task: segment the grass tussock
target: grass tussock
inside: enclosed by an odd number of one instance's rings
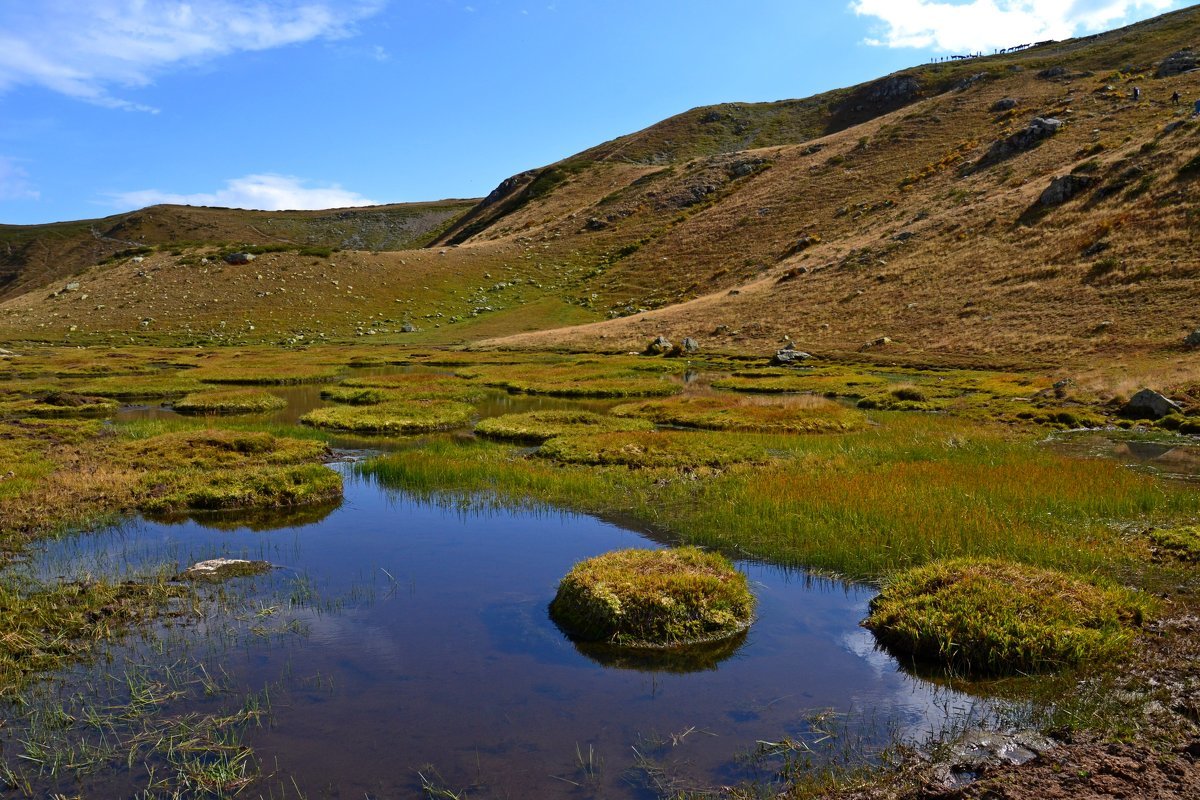
[[[537,450],[537,455],[560,463],[610,466],[617,465],[638,468],[674,468],[679,469],[722,468],[746,462],[763,463],[769,460],[768,452],[757,444],[722,434],[673,432],[669,431],[623,431],[608,433],[568,435],[549,439]]]
[[[476,434],[487,438],[537,444],[559,436],[626,431],[647,431],[653,429],[653,422],[639,419],[623,419],[603,414],[585,411],[551,410],[506,415],[484,419],[475,426]]]
[[[263,413],[279,410],[286,407],[286,401],[282,398],[265,391],[252,389],[238,389],[191,393],[174,403],[174,409],[179,413],[191,415],[221,415]]]
[[[1153,609],[1148,597],[1106,582],[1093,582],[1055,571],[999,560],[955,559],[935,562],[894,576],[871,604],[871,612],[864,624],[891,651],[918,661],[939,663],[968,676],[994,676],[1052,671],[1108,658],[1119,652],[1132,639],[1133,631]]]
[[[252,385],[293,385],[336,381],[343,371],[342,365],[335,363],[326,363],[306,354],[286,351],[247,352],[235,351],[234,353],[217,356],[188,373],[194,379],[208,383]]]
[[[366,406],[339,406],[317,409],[303,416],[301,422],[307,425],[328,430],[345,431],[360,433],[402,435],[460,428],[468,425],[474,414],[474,407],[462,402],[442,400],[396,400],[381,404]]]
[[[435,399],[456,400],[463,402],[476,402],[487,393],[484,389],[455,376],[435,373],[400,373],[396,374],[369,376],[357,376],[345,380],[341,386],[362,389],[371,389],[387,391],[386,397],[411,400],[431,400]],[[331,393],[330,398],[340,402],[347,402],[339,400]]]
[[[729,637],[744,630],[751,623],[755,602],[744,577],[725,557],[693,548],[657,551],[632,549],[608,553],[579,563],[562,580],[549,610],[556,622],[575,638],[633,647],[673,647]]]
[[[65,392],[54,391],[32,398],[14,398],[0,401],[0,414],[9,417],[29,417],[42,418],[110,415],[118,409],[118,403],[106,398],[93,397]]]
[[[216,473],[194,472],[150,475],[143,481],[139,507],[149,514],[173,513],[182,510],[222,510],[248,508],[284,507],[332,502],[340,498],[343,490],[341,476],[319,463],[282,467],[261,467]]]
[[[198,390],[203,386],[192,378],[190,372],[168,371],[163,370],[152,374],[121,377],[108,377],[91,380],[72,386],[72,391],[120,400],[152,400],[179,397]]]
[[[1200,526],[1183,527],[1152,530],[1149,535],[1152,544],[1161,552],[1181,561],[1194,562],[1200,562]]]
[[[825,398],[809,395],[781,398],[741,397],[734,395],[690,395],[618,406],[612,412],[614,416],[648,419],[657,424],[720,431],[752,431],[778,433],[826,433],[843,432],[863,427],[867,420],[861,412]]]
[[[573,364],[535,365],[522,365],[520,370],[489,366],[461,370],[456,374],[474,379],[483,385],[518,393],[574,398],[662,397],[679,393],[683,387],[670,381],[655,369],[647,369],[645,365],[613,366],[585,361]]]

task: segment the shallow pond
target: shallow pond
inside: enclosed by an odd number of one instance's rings
[[[546,612],[558,580],[576,561],[621,547],[661,547],[663,542],[603,520],[569,513],[434,505],[354,476],[350,465],[338,465],[347,475],[345,502],[304,519],[255,516],[247,527],[231,517],[202,517],[177,524],[138,521],[116,529],[47,545],[27,566],[60,575],[136,572],[143,565],[173,562],[180,566],[216,556],[265,558],[278,566],[270,576],[227,584],[249,607],[282,608],[268,623],[283,634],[221,638],[219,620],[175,631],[165,653],[134,643],[115,650],[168,661],[196,648],[236,691],[274,686],[269,726],[251,729],[248,738],[276,785],[301,788],[307,797],[420,797],[422,776],[475,797],[647,797],[646,773],[634,767],[653,763],[650,780],[685,786],[727,785],[754,776],[761,766],[737,757],[785,739],[816,743],[828,726],[849,746],[885,743],[893,733],[917,737],[969,712],[975,700],[908,675],[858,626],[873,591],[756,563],[741,563],[759,600],[758,619],[743,640],[687,658],[636,659],[578,648],[558,630]],[[84,780],[87,796],[124,796],[130,776],[104,770]],[[815,724],[815,712],[838,712]],[[305,599],[294,607],[280,597]]]

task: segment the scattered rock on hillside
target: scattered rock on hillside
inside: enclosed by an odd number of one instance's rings
[[[1186,48],[1170,55],[1161,62],[1156,72],[1156,77],[1160,78],[1169,77],[1193,70],[1200,66],[1200,61],[1195,51],[1190,48]]]
[[[1125,416],[1140,419],[1158,419],[1174,413],[1182,413],[1182,408],[1176,403],[1158,392],[1147,388],[1136,393],[1120,411]]]
[[[988,72],[980,72],[972,75],[958,82],[955,88],[959,91],[963,91],[983,81],[987,80],[990,76]]]
[[[401,333],[413,333],[418,331],[417,327],[411,323],[406,322],[401,325],[400,330]]]
[[[864,344],[860,347],[860,351],[868,350],[886,346],[892,344],[893,340],[889,337],[884,336],[875,339]]]
[[[777,366],[784,366],[796,364],[813,359],[813,355],[795,348],[794,344],[790,342],[784,347],[778,350],[771,360],[771,364]]]
[[[1046,139],[1056,134],[1065,123],[1059,119],[1038,117],[1033,119],[1029,126],[1003,139],[994,142],[987,152],[977,164],[978,168],[989,166],[1036,147]]]
[[[226,254],[223,260],[230,265],[242,265],[247,264],[254,260],[257,257],[251,253],[240,252]]]
[[[597,231],[602,230],[608,227],[608,222],[597,217],[590,217],[585,224],[585,229],[591,231]]]
[[[994,102],[990,108],[991,112],[1002,112],[1010,110],[1017,107],[1020,102],[1016,99],[1011,97],[1007,97]]]
[[[696,353],[700,350],[700,346],[697,340],[691,337],[685,337],[680,346],[684,354],[692,354]]]
[[[648,345],[644,352],[647,355],[663,355],[672,351],[675,348],[671,341],[664,336],[659,335]]]
[[[800,237],[792,249],[792,253],[797,253],[805,250],[822,242],[822,237],[818,234],[813,234]]]
[[[1184,341],[1184,345],[1191,348],[1200,348],[1200,329],[1197,329],[1187,336]]]
[[[809,272],[808,268],[803,266],[799,266],[797,267],[789,268],[777,279],[777,283],[784,283],[792,280]]]
[[[1063,66],[1055,66],[1043,70],[1037,73],[1037,77],[1044,80],[1048,80],[1063,77],[1069,74],[1069,70]]]
[[[1093,176],[1077,174],[1070,174],[1054,178],[1048,187],[1039,198],[1039,205],[1046,207],[1058,205],[1064,203],[1098,183],[1099,179]]]

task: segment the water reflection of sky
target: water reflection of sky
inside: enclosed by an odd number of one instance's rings
[[[337,786],[344,796],[415,794],[416,770],[432,763],[451,787],[487,783],[487,795],[571,796],[580,772],[576,747],[592,750],[610,766],[601,777],[607,796],[639,796],[622,777],[637,747],[648,749],[694,786],[735,780],[734,757],[764,740],[806,736],[812,712],[835,708],[855,731],[880,739],[895,729],[915,737],[970,709],[974,700],[907,675],[858,626],[873,590],[757,563],[742,562],[759,600],[758,618],[743,642],[714,657],[685,666],[604,660],[579,651],[555,626],[545,611],[559,579],[578,560],[617,548],[661,546],[643,535],[591,517],[557,512],[440,507],[354,477],[348,471],[344,503],[271,531],[261,515],[241,528],[228,517],[164,523],[138,521],[110,531],[51,543],[27,568],[54,575],[131,574],[166,560],[180,567],[216,556],[265,559],[281,567],[269,577],[237,584],[254,588],[250,602],[285,604],[301,585],[316,598],[292,612],[306,633],[283,646],[273,638],[244,637],[221,655],[221,667],[242,686],[259,687],[287,677],[287,698],[275,700],[272,727],[251,734],[258,754],[302,787]]]

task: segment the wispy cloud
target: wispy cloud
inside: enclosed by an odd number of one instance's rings
[[[84,101],[115,108],[148,111],[155,110],[112,94],[114,88],[145,86],[165,70],[192,65],[237,52],[265,50],[315,40],[350,36],[357,22],[377,12],[387,0],[258,0],[252,3],[229,0],[40,0],[37,2],[0,2],[0,93],[18,86],[38,86]]]
[[[9,157],[0,156],[0,201],[7,200],[36,200],[40,198],[40,194],[36,187],[30,182],[28,173],[22,168],[17,160]]]
[[[374,205],[379,203],[335,184],[324,186],[311,186],[309,181],[297,177],[273,174],[254,174],[226,181],[225,187],[211,193],[182,194],[150,189],[119,193],[109,195],[109,204],[122,209],[134,209],[157,204],[199,205],[262,210],[309,210]]]
[[[950,52],[981,51],[1052,39],[1064,39],[1086,32],[1096,31],[1123,21],[1140,12],[1157,13],[1178,5],[1180,0],[971,0],[967,2],[946,2],[942,0],[853,0],[850,7],[857,15],[877,18],[882,24],[877,38],[868,39],[869,44],[893,47],[930,48]]]

